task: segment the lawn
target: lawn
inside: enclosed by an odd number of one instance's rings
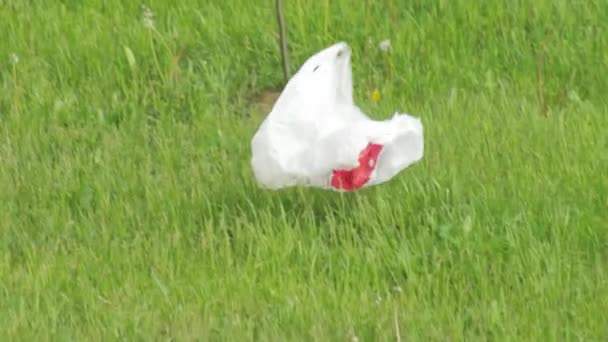
[[[369,115],[380,120],[399,110],[420,117],[426,130],[424,159],[385,184],[348,194],[307,188],[266,191],[257,187],[250,168],[250,140],[269,107],[267,94],[283,86],[274,1],[228,0],[149,1],[146,19],[139,1],[113,0],[0,0],[0,339],[28,341],[55,340],[401,341],[454,340],[608,340],[608,1],[479,1],[412,1],[284,0],[292,74],[308,56],[340,40],[352,46],[355,101]],[[391,40],[390,54],[377,47],[385,38]]]

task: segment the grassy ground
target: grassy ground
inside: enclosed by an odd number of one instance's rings
[[[264,192],[256,187],[249,167],[250,139],[264,114],[250,101],[262,91],[282,86],[273,1],[150,1],[155,30],[145,29],[139,1],[4,1],[0,1],[0,336],[4,340],[355,340],[606,340],[608,333],[608,1],[357,1],[285,1],[293,70],[311,54],[341,39],[352,45],[357,104],[377,119],[399,110],[420,116],[425,126],[425,158],[390,183],[348,195],[309,189]],[[378,48],[379,41],[390,38],[393,52],[385,57]],[[376,87],[382,95],[377,104],[369,96]]]

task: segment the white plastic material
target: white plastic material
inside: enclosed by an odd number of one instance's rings
[[[272,110],[262,123],[252,140],[252,170],[260,187],[274,190],[294,186],[308,186],[343,191],[351,191],[388,181],[401,171],[422,158],[423,154],[423,126],[419,119],[406,114],[395,113],[392,118],[381,121],[371,120],[354,104],[352,94],[351,49],[346,43],[340,42],[321,51],[309,58],[289,81]]]

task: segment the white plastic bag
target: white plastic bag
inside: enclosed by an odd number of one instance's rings
[[[388,181],[401,171],[422,158],[423,154],[423,127],[419,119],[405,114],[395,113],[392,118],[381,121],[370,120],[354,103],[352,93],[351,51],[347,43],[340,42],[321,51],[309,58],[289,81],[270,113],[264,120],[252,139],[252,167],[255,178],[260,186],[269,189],[279,189],[294,186],[307,186],[344,191],[351,191]]]

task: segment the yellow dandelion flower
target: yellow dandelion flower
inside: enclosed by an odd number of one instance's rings
[[[375,89],[374,89],[371,95],[373,101],[375,102],[379,102],[381,98],[381,94],[379,90],[377,88]]]

